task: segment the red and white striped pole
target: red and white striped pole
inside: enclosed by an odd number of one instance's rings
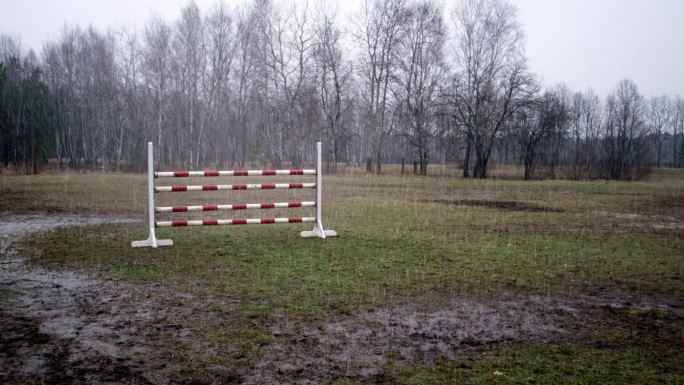
[[[270,189],[295,189],[312,188],[316,187],[314,183],[263,183],[261,184],[240,184],[218,185],[203,185],[181,186],[158,186],[154,188],[154,192],[175,192],[198,191],[236,190],[242,190],[261,189],[265,190]]]
[[[293,223],[314,222],[314,229],[310,231],[304,231],[300,233],[301,237],[313,237],[324,238],[338,235],[334,230],[324,230],[322,223],[322,157],[321,142],[316,142],[316,170],[264,170],[202,171],[154,172],[153,149],[153,143],[148,141],[148,214],[149,236],[145,241],[132,241],[132,247],[153,247],[173,245],[173,241],[169,239],[156,239],[155,227],[175,227],[196,226]],[[156,208],[155,203],[155,193],[168,192],[196,191],[237,190],[264,189],[300,189],[303,188],[316,188],[316,202],[291,202],[215,205],[162,207]],[[177,212],[258,209],[309,207],[316,206],[316,217],[274,218],[232,219],[210,220],[155,221],[155,212]],[[154,177],[187,177],[246,176],[295,175],[315,175],[316,183],[272,183],[250,184],[176,186],[154,186]]]
[[[306,222],[315,222],[315,217],[287,217],[283,218],[258,218],[246,219],[240,218],[226,219],[194,220],[170,221],[161,221],[157,222],[157,227],[175,227],[198,226],[229,225],[265,224],[303,223]]]
[[[131,246],[135,248],[140,247],[149,247],[156,248],[159,246],[168,246],[173,245],[173,241],[170,239],[157,239],[155,231],[155,201],[154,172],[153,149],[153,142],[148,142],[147,150],[148,148],[148,215],[149,235],[147,239],[143,241],[133,241]]]
[[[322,147],[321,143],[320,141],[316,143],[316,220],[314,228],[312,231],[302,231],[299,236],[306,238],[313,237],[324,238],[337,236],[337,233],[333,230],[324,230],[322,223]]]

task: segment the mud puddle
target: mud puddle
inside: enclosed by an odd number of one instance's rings
[[[563,212],[563,210],[555,208],[537,205],[536,204],[518,201],[483,200],[469,199],[462,199],[460,200],[432,200],[427,202],[434,203],[459,205],[502,209],[514,211],[541,212]]]
[[[342,378],[381,383],[388,382],[383,370],[390,361],[394,364],[419,362],[432,363],[439,360],[458,360],[477,350],[491,349],[500,344],[531,342],[581,343],[593,338],[593,334],[598,328],[644,330],[657,334],[675,335],[684,323],[684,308],[674,305],[612,300],[596,297],[565,299],[534,295],[505,294],[496,299],[454,299],[450,305],[433,312],[411,303],[385,308],[370,309],[342,320],[323,324],[313,329],[310,325],[282,320],[271,329],[276,343],[264,347],[263,359],[246,379],[246,384],[300,384],[325,383]]]
[[[274,336],[284,342],[266,347],[268,359],[261,361],[246,383],[250,384],[273,383],[308,383],[306,379],[315,378],[333,379],[342,377],[372,380],[381,377],[383,367],[390,359],[394,362],[433,362],[438,359],[456,359],[469,348],[484,345],[520,341],[539,341],[562,340],[581,320],[580,311],[571,305],[546,298],[532,296],[523,298],[510,298],[493,301],[466,300],[460,299],[452,301],[451,305],[436,311],[428,311],[416,305],[406,304],[387,308],[374,309],[345,320],[329,323],[312,329],[304,325],[297,325],[284,321],[272,330]]]
[[[684,218],[668,215],[629,213],[618,213],[598,210],[591,213],[593,216],[610,220],[615,224],[613,226],[628,228],[631,231],[647,231],[656,233],[673,234],[684,234]]]
[[[79,216],[3,216],[0,231],[0,308],[0,383],[93,384],[123,381],[132,384],[148,384],[153,380],[147,371],[157,364],[154,356],[149,359],[141,359],[141,353],[148,350],[149,341],[139,338],[140,326],[154,322],[137,308],[127,306],[130,292],[121,284],[99,280],[82,274],[66,271],[53,271],[28,265],[11,247],[12,242],[34,232],[65,226],[84,225],[131,221],[127,219]]]

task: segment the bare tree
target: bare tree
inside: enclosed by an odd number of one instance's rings
[[[552,138],[562,129],[569,117],[569,112],[561,94],[563,93],[562,89],[556,88],[557,89],[547,91],[540,97],[531,101],[527,106],[519,109],[516,113],[516,118],[513,124],[514,129],[520,141],[523,153],[524,164],[525,168],[524,173],[524,179],[528,180],[534,177],[535,165],[535,157],[537,153],[537,147],[542,139],[549,137]]]
[[[389,83],[396,65],[396,58],[397,48],[402,36],[402,28],[406,14],[406,4],[404,0],[365,0],[358,18],[357,32],[354,37],[362,50],[362,76],[367,88],[366,125],[370,137],[366,144],[369,163],[375,153],[376,173],[380,174],[382,169],[382,162],[383,146],[390,131],[391,126],[387,117]]]
[[[24,55],[21,41],[20,37],[6,34],[2,33],[4,34],[0,34],[0,62],[4,63],[8,63],[12,58],[21,60]]]
[[[563,143],[568,134],[569,129],[568,125],[569,119],[565,118],[559,120],[556,129],[552,131],[551,144],[552,151],[550,158],[549,172],[550,178],[554,179],[557,178],[557,168],[562,162]],[[557,99],[563,107],[562,107],[566,112],[570,110],[572,102],[572,98],[571,93],[565,84],[562,84],[555,87],[554,94]]]
[[[613,179],[626,179],[638,177],[639,167],[643,166],[646,150],[644,140],[647,131],[647,127],[644,120],[646,110],[644,100],[635,83],[630,80],[622,80],[613,93],[608,96],[606,105],[607,111],[607,118],[604,136],[605,168],[608,176]]]
[[[415,3],[408,8],[405,36],[401,44],[401,52],[397,73],[397,101],[404,133],[408,141],[415,150],[420,168],[420,175],[427,175],[427,168],[429,156],[428,151],[430,141],[437,131],[437,93],[439,84],[444,74],[444,67],[442,50],[444,41],[444,26],[442,18],[442,8],[435,3],[428,0]]]
[[[579,179],[580,170],[580,166],[582,159],[582,137],[583,133],[582,124],[582,115],[584,107],[584,102],[583,95],[581,92],[577,92],[572,95],[571,106],[569,114],[570,127],[572,134],[574,144],[573,153],[574,151],[573,162],[573,178]]]
[[[454,115],[459,125],[463,128],[475,154],[476,162],[473,168],[473,177],[482,178],[487,177],[487,166],[496,137],[514,113],[529,100],[536,90],[536,84],[527,70],[526,59],[523,50],[523,37],[521,28],[517,20],[517,10],[508,0],[463,0],[456,7],[452,15],[453,40],[452,44],[454,80],[452,95],[454,102]],[[466,153],[464,165],[464,176],[468,176],[468,161],[470,154]]]
[[[159,19],[155,18],[147,26],[144,33],[145,49],[143,52],[143,64],[146,83],[149,91],[155,99],[156,131],[158,154],[160,161],[170,160],[170,158],[165,158],[166,154],[165,152],[166,147],[164,131],[164,119],[167,107],[167,103],[170,72],[170,62],[171,52],[170,48],[171,40],[171,31],[168,25]]]
[[[144,125],[143,115],[144,107],[146,103],[145,98],[141,97],[140,76],[141,59],[140,54],[141,49],[137,34],[124,28],[120,31],[119,40],[119,52],[118,56],[119,70],[119,76],[121,80],[121,91],[123,114],[121,127],[116,145],[116,154],[115,163],[117,168],[123,157],[125,148],[130,148],[132,144],[126,145],[125,138],[127,137],[134,143],[142,143],[146,139],[139,128]]]
[[[684,164],[684,98],[677,96],[673,102],[673,137],[673,167],[682,167]]]
[[[300,10],[293,6],[284,12],[281,8],[265,3],[258,8],[259,16],[259,34],[262,44],[262,59],[266,72],[269,102],[274,115],[269,124],[276,129],[267,129],[267,139],[273,151],[272,156],[276,165],[282,164],[285,157],[289,157],[295,166],[301,165],[303,149],[300,144],[304,136],[312,130],[311,121],[307,119],[307,109],[305,105],[310,101],[309,97],[314,92],[312,76],[315,72],[312,67],[315,43],[311,29],[308,6]]]
[[[143,162],[145,140],[156,140],[160,162],[195,168],[206,165],[237,164],[241,167],[260,158],[272,162],[271,166],[303,164],[314,140],[325,139],[329,171],[335,171],[338,161],[366,163],[368,172],[382,172],[383,162],[398,162],[413,153],[416,173],[427,174],[428,161],[463,161],[463,175],[484,178],[491,163],[524,160],[528,179],[542,175],[534,169],[548,165],[552,177],[563,167],[572,166],[571,178],[636,178],[652,165],[666,164],[664,152],[672,150],[672,165],[684,166],[684,102],[680,99],[654,98],[645,103],[632,82],[624,82],[604,101],[590,90],[574,94],[558,86],[538,97],[539,86],[528,70],[516,8],[507,0],[458,0],[447,20],[438,0],[364,0],[347,34],[338,22],[334,6],[322,0],[311,11],[308,4],[294,1],[250,0],[233,10],[219,2],[205,13],[192,1],[182,8],[179,19],[167,23],[153,18],[139,34],[124,29],[115,34],[68,26],[57,41],[45,44],[40,60],[30,52],[23,52],[18,38],[0,36],[0,104],[0,156],[4,163],[26,168],[45,156],[56,157],[61,167],[110,167],[139,166]],[[570,116],[561,120],[562,110]]]
[[[656,152],[656,167],[660,168],[662,156],[664,137],[665,131],[671,124],[673,110],[671,100],[665,95],[651,98],[648,105],[648,124]]]
[[[235,159],[235,155],[239,146],[238,142],[239,134],[232,126],[231,116],[233,112],[232,106],[231,77],[235,59],[236,43],[233,21],[230,10],[221,2],[215,5],[206,21],[206,30],[208,42],[207,51],[208,72],[207,99],[207,105],[211,112],[211,123],[213,127],[209,135],[216,140],[206,142],[211,149],[213,162],[219,164],[222,159],[226,159],[230,156],[233,163]]]
[[[76,87],[78,73],[76,67],[77,39],[78,30],[65,27],[59,41],[46,44],[44,48],[43,59],[47,83],[59,108],[58,117],[59,122],[55,134],[56,150],[60,166],[64,166],[63,159],[68,158],[70,167],[75,167],[79,165],[78,134],[77,129],[80,106],[77,98]]]
[[[316,30],[316,57],[320,73],[320,100],[324,117],[324,123],[329,141],[328,159],[331,166],[327,167],[329,172],[336,172],[339,152],[339,144],[342,133],[343,115],[351,105],[345,93],[351,77],[351,66],[343,58],[343,52],[341,44],[341,30],[337,27],[335,10],[326,3],[321,3],[321,9],[318,10]]]
[[[600,170],[598,169],[599,151],[598,144],[601,137],[601,129],[603,122],[604,112],[600,98],[590,89],[584,92],[579,92],[575,93],[572,99],[570,114],[570,124],[574,138],[573,178],[577,179],[582,178],[592,178],[600,176]]]
[[[259,72],[260,60],[259,45],[257,25],[258,16],[257,9],[253,6],[249,7],[245,6],[238,11],[235,46],[237,63],[234,73],[236,85],[235,101],[236,105],[236,156],[240,167],[244,167],[251,147],[249,113],[255,109],[249,107],[256,105],[256,97],[258,93],[258,86],[261,80],[255,75]],[[253,125],[256,119],[251,119]]]
[[[200,99],[202,91],[202,80],[205,74],[205,51],[204,28],[199,8],[193,0],[181,10],[181,18],[176,27],[173,43],[174,59],[174,73],[175,87],[181,99],[181,109],[173,109],[177,115],[175,131],[177,136],[175,153],[178,161],[189,162],[189,166],[196,166],[201,156],[201,146],[204,127],[204,106]],[[180,150],[187,149],[187,155]]]

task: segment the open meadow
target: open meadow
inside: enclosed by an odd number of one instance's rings
[[[549,180],[524,182],[511,177],[520,170],[495,169],[491,180],[473,180],[454,177],[458,170],[431,165],[429,177],[401,176],[397,166],[389,166],[384,176],[370,176],[352,166],[324,179],[324,224],[340,236],[323,240],[298,237],[310,224],[158,229],[158,238],[172,238],[175,246],[156,249],[132,249],[129,242],[146,238],[146,176],[115,173],[52,173],[36,176],[0,176],[0,212],[3,218],[0,275],[0,382],[47,383],[219,384],[223,383],[442,384],[471,383],[684,383],[684,170],[659,169],[651,180],[635,182]],[[157,205],[272,202],[313,196],[313,190],[287,191],[181,193],[158,196]],[[310,215],[311,209],[277,209],[265,211],[178,213],[164,217],[184,219]],[[182,184],[196,184],[190,177]]]

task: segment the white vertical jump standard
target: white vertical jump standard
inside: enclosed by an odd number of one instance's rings
[[[316,179],[316,198],[315,202],[316,212],[314,229],[311,231],[301,231],[300,236],[305,238],[316,237],[320,238],[333,237],[337,236],[337,233],[333,230],[324,230],[322,222],[322,147],[321,142],[316,142],[316,167],[315,171]]]
[[[301,231],[300,236],[306,238],[315,237],[322,238],[338,236],[334,230],[324,230],[322,223],[322,175],[321,142],[316,143],[316,170],[245,170],[223,171],[196,171],[154,172],[153,157],[153,143],[148,141],[148,214],[149,236],[145,241],[132,241],[131,247],[153,247],[173,245],[173,241],[169,239],[160,240],[156,238],[155,227],[173,227],[223,225],[295,223],[314,222],[314,229],[310,231]],[[234,190],[267,189],[291,189],[294,188],[316,188],[316,202],[286,202],[189,206],[155,207],[155,193],[164,192],[199,191]],[[155,221],[155,212],[180,212],[254,209],[289,208],[296,207],[316,207],[316,217],[283,218],[226,219],[218,220],[162,221]],[[208,177],[231,176],[273,176],[276,175],[316,175],[316,183],[300,183],[278,184],[269,183],[253,184],[212,185],[186,186],[154,186],[154,179],[162,177]]]
[[[140,247],[149,247],[156,248],[159,246],[169,246],[173,245],[173,241],[170,239],[157,239],[155,231],[156,226],[155,217],[155,202],[154,171],[153,148],[152,142],[148,142],[147,150],[148,154],[148,217],[149,235],[147,239],[143,241],[132,241],[131,246],[135,248]]]

